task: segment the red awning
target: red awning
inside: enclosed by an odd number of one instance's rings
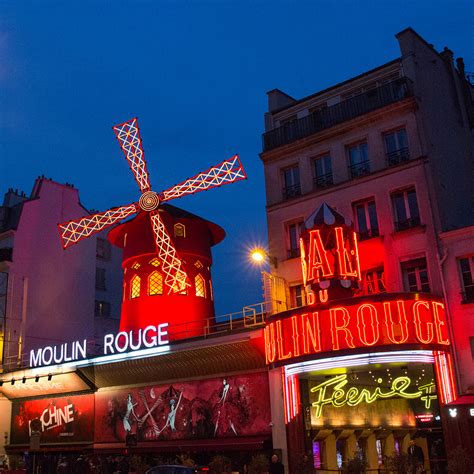
[[[448,406],[467,405],[473,405],[474,408],[474,395],[465,395],[460,397],[454,401],[447,404],[445,405]]]
[[[220,451],[224,450],[229,451],[252,450],[257,450],[262,449],[265,441],[269,441],[271,437],[239,437],[237,438],[211,439],[162,441],[152,442],[139,442],[137,447],[129,448],[129,453],[168,452],[172,452]],[[95,453],[124,451],[126,449],[124,443],[94,443],[94,449]]]

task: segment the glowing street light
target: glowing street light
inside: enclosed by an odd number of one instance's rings
[[[250,259],[256,264],[260,265],[264,263],[265,261],[269,261],[276,269],[277,265],[277,260],[276,258],[271,256],[262,248],[255,248],[250,251]]]

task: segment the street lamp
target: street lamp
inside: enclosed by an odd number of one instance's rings
[[[250,251],[250,259],[256,264],[260,265],[267,261],[274,267],[277,268],[278,264],[276,257],[270,256],[265,249],[261,248],[255,248]]]

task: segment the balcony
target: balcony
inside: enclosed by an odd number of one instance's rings
[[[474,303],[474,285],[464,286],[464,290],[461,294],[462,298],[462,302],[463,304]]]
[[[325,188],[333,185],[333,177],[332,173],[329,173],[315,177],[313,181],[314,185],[315,188],[318,189]]]
[[[301,185],[299,184],[294,184],[296,185],[291,185],[284,187],[282,192],[284,200],[287,200],[301,195]]]
[[[387,163],[389,167],[393,166],[396,166],[406,162],[410,160],[409,149],[406,147],[386,154],[387,162]]]
[[[298,248],[287,249],[287,259],[296,258],[300,257],[300,249]]]
[[[287,123],[278,128],[269,131],[263,134],[263,151],[265,152],[296,141],[334,126],[404,99],[410,95],[407,78],[401,78],[341,102],[332,106],[321,109],[310,115]]]
[[[395,222],[395,230],[397,231],[401,231],[415,227],[420,226],[420,217],[418,216],[416,217],[410,218],[400,221]]]
[[[380,235],[378,227],[374,227],[374,228],[366,230],[367,231],[359,231],[358,233],[358,237],[359,241],[362,241],[377,237]]]
[[[369,160],[367,160],[362,162],[349,165],[349,174],[352,180],[353,179],[358,178],[369,174],[370,172],[370,164]]]

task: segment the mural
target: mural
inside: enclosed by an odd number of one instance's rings
[[[12,411],[11,444],[28,444],[30,440],[31,429],[41,431],[41,443],[60,443],[87,441],[93,441],[94,403],[94,394],[50,398],[17,402],[13,402]]]
[[[96,393],[95,437],[97,442],[115,442],[125,440],[126,434],[136,434],[138,441],[146,441],[245,436],[271,434],[268,380],[265,372],[248,375],[195,381],[162,386],[151,386],[100,392]]]

